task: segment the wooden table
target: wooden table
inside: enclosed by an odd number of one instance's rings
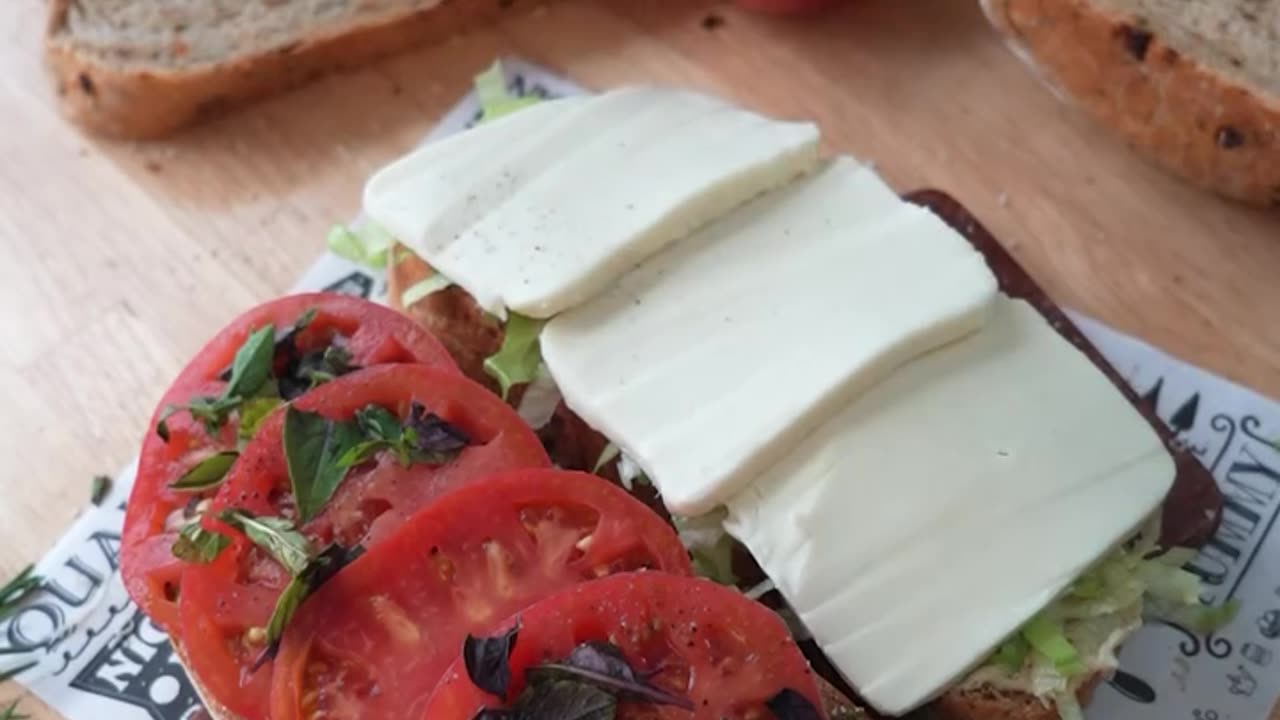
[[[716,2],[568,1],[505,21],[501,26],[317,84],[164,142],[146,145],[89,140],[61,122],[37,52],[45,7],[34,0],[0,2],[0,67],[0,398],[0,474],[6,488],[0,514],[0,570],[11,571],[40,556],[87,503],[91,475],[118,469],[134,455],[152,407],[170,378],[210,333],[239,311],[285,290],[320,251],[327,227],[356,213],[361,184],[370,171],[412,146],[494,56],[509,53],[539,61],[593,88],[640,81],[685,85],[728,96],[767,113],[819,120],[829,149],[868,158],[899,189],[936,186],[950,191],[976,212],[1059,301],[1272,396],[1280,396],[1280,217],[1225,204],[1162,175],[1070,108],[1061,105],[1007,52],[973,4],[949,0],[856,0],[815,21],[780,21],[743,14]],[[56,717],[32,698],[23,702],[36,719]]]

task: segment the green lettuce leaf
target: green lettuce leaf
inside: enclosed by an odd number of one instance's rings
[[[532,381],[537,375],[541,359],[539,341],[539,335],[546,321],[538,320],[514,313],[509,313],[502,345],[498,352],[484,360],[484,371],[498,381],[503,399],[507,399],[510,389],[514,386]]]
[[[373,269],[381,270],[387,267],[389,254],[394,244],[394,237],[379,225],[371,222],[367,222],[359,228],[351,228],[344,225],[334,225],[327,234],[326,242],[331,252],[346,259]]]

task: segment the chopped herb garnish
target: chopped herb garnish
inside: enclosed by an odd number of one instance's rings
[[[404,467],[415,463],[437,465],[448,462],[470,443],[469,436],[462,430],[432,413],[428,413],[423,405],[414,401],[411,405],[409,418],[402,425],[396,416],[380,406],[370,405],[356,413],[356,421],[365,439],[339,458],[338,465],[348,468],[369,460],[378,452],[385,450],[393,452]]]
[[[92,478],[91,485],[91,501],[93,505],[100,506],[103,501],[109,494],[112,488],[113,483],[111,477],[106,475],[97,475]]]
[[[346,349],[335,343],[320,349],[312,350],[290,359],[287,363],[279,379],[281,396],[287,400],[291,400],[317,386],[357,369],[352,363],[352,356]]]
[[[821,720],[822,716],[816,707],[805,697],[800,693],[789,688],[785,688],[767,701],[766,705],[778,720]]]
[[[275,330],[273,325],[269,324],[251,334],[237,352],[233,361],[230,379],[222,392],[221,399],[246,398],[255,395],[270,377],[273,364],[275,341]]]
[[[218,516],[218,519],[241,531],[256,545],[262,548],[282,565],[293,575],[297,576],[305,570],[311,559],[311,544],[296,528],[293,522],[287,518],[266,516],[257,516],[239,509],[223,510]]]
[[[230,539],[221,533],[203,528],[200,523],[200,518],[196,517],[182,526],[171,550],[173,555],[184,561],[203,564],[211,562],[230,544]]]
[[[511,312],[506,323],[502,345],[497,353],[484,360],[484,371],[498,381],[503,399],[506,399],[511,388],[517,385],[530,382],[536,377],[541,360],[539,335],[546,321],[538,320]]]
[[[0,588],[0,619],[4,619],[14,613],[23,601],[43,583],[43,577],[34,573],[34,565],[28,565],[17,575]]]
[[[462,655],[468,676],[477,687],[486,692],[501,698],[506,697],[511,677],[509,659],[518,635],[520,625],[516,624],[504,634],[493,637],[476,637],[468,634],[464,642]]]
[[[309,521],[331,497],[344,477],[349,467],[340,465],[338,461],[365,439],[360,428],[355,421],[335,421],[318,414],[287,406],[285,414],[282,442],[292,489],[301,522]]]
[[[318,555],[312,558],[295,574],[278,598],[265,630],[267,646],[250,669],[255,670],[276,655],[285,628],[303,601],[348,564],[358,558],[365,551],[361,545],[347,549],[335,544],[328,547]]]
[[[239,456],[238,451],[221,451],[208,456],[190,468],[181,476],[169,486],[173,491],[203,492],[218,487],[224,480],[227,473]]]

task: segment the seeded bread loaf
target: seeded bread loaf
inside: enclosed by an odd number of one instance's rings
[[[1221,0],[1214,2],[1189,2],[1185,0],[982,0],[989,18],[1011,41],[1015,49],[1041,71],[1050,82],[1108,126],[1118,131],[1133,147],[1183,178],[1220,194],[1260,206],[1280,207],[1280,0]]]
[[[378,58],[438,39],[491,19],[515,4],[512,0],[240,0],[231,3],[206,0],[52,0],[44,50],[62,108],[73,121],[96,134],[129,138],[154,138],[230,108],[304,83],[326,72],[353,68]]]

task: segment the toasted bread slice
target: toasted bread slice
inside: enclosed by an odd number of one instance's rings
[[[1280,207],[1280,4],[1250,0],[1225,0],[1207,3],[1172,0],[982,0],[992,23],[1058,88],[1149,158],[1193,183],[1223,195],[1257,205]]]
[[[126,138],[153,138],[244,103],[291,88],[330,71],[354,68],[381,57],[435,41],[493,19],[514,6],[531,6],[533,2],[495,2],[491,0],[339,0],[321,3],[304,0],[257,0],[233,4],[241,9],[228,12],[221,3],[150,0],[52,0],[45,44],[46,60],[54,78],[62,109],[74,122],[95,133]]]

